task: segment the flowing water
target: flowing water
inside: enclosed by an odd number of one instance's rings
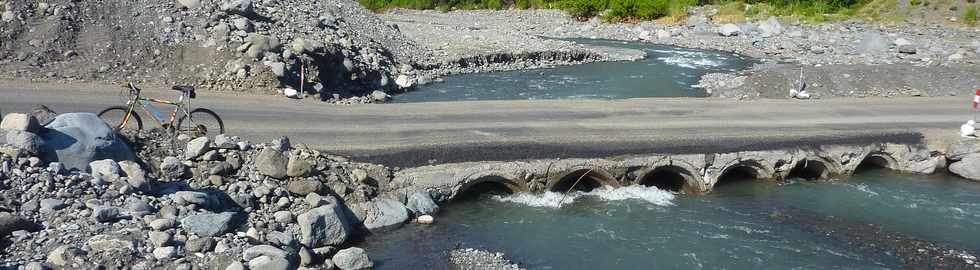
[[[367,248],[380,269],[443,269],[447,267],[447,251],[453,247],[478,248],[506,253],[507,257],[530,269],[721,269],[824,269],[828,268],[873,269],[903,268],[900,254],[889,251],[871,251],[859,248],[858,242],[829,236],[826,231],[861,230],[868,223],[890,232],[974,253],[980,251],[980,185],[948,175],[921,176],[896,174],[884,171],[869,171],[837,181],[788,181],[783,183],[745,181],[719,187],[708,195],[677,194],[650,187],[629,187],[570,194],[558,208],[562,195],[555,193],[540,194],[486,195],[446,204],[433,225],[408,225],[397,230],[372,236],[362,246]],[[832,217],[841,222],[831,224],[809,221],[820,217]]]
[[[740,56],[729,53],[623,41],[577,39],[576,42],[591,45],[635,49],[648,53],[645,59],[637,61],[605,62],[545,69],[469,74],[448,77],[442,82],[419,86],[416,90],[395,96],[393,102],[410,102],[476,100],[552,99],[615,99],[645,97],[702,97],[707,95],[704,90],[694,87],[705,73],[742,70],[752,62]]]

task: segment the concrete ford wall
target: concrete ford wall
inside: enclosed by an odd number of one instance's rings
[[[478,185],[493,184],[513,192],[542,192],[549,191],[564,192],[572,188],[574,182],[575,189],[585,189],[599,186],[654,185],[688,193],[709,193],[717,183],[735,174],[759,179],[780,180],[790,177],[800,177],[808,179],[826,179],[850,175],[862,163],[909,173],[929,174],[944,163],[942,155],[935,155],[923,146],[882,143],[870,145],[831,145],[778,150],[701,154],[659,154],[637,155],[590,159],[559,159],[494,162],[475,162],[444,164],[405,169],[396,173],[392,182],[384,192],[401,196],[415,191],[426,190],[440,200],[451,199]],[[674,181],[673,185],[661,181]]]

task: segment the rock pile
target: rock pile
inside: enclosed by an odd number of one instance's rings
[[[285,137],[263,144],[253,144],[238,137],[225,135],[195,138],[179,136],[174,140],[162,130],[126,132],[122,137],[132,145],[134,160],[96,157],[83,168],[71,168],[17,146],[0,142],[0,235],[4,243],[0,267],[54,268],[59,269],[134,268],[143,269],[295,269],[301,267],[314,267],[326,269],[367,269],[373,266],[365,250],[351,246],[353,240],[374,230],[403,224],[413,215],[432,214],[439,208],[426,193],[398,197],[380,193],[390,180],[394,170],[380,165],[353,162],[344,157],[326,154],[292,143]],[[6,117],[3,124],[5,134],[45,134],[54,128],[82,128],[70,121],[58,126],[59,119],[84,118],[82,114],[62,114],[46,127],[34,126],[31,114]]]
[[[8,15],[0,24],[0,64],[5,67],[3,77],[55,80],[112,80],[126,78],[163,83],[178,82],[199,85],[202,89],[225,90],[246,90],[273,93],[275,89],[288,86],[300,89],[301,79],[306,92],[325,100],[338,101],[354,97],[370,96],[373,91],[391,92],[397,89],[411,87],[415,78],[413,66],[421,50],[404,38],[396,27],[385,23],[354,1],[344,0],[322,2],[294,0],[270,1],[235,0],[142,0],[118,2],[109,5],[102,2],[58,0],[44,1],[0,0],[0,11]],[[357,99],[362,102],[374,99]]]

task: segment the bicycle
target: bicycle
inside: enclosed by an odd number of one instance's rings
[[[125,106],[113,106],[103,110],[97,115],[116,130],[129,129],[141,130],[143,126],[142,120],[135,110],[139,107],[163,128],[172,132],[198,136],[212,136],[225,133],[223,121],[215,112],[204,108],[189,110],[190,100],[196,98],[194,86],[176,85],[171,89],[182,93],[177,101],[165,100],[142,96],[141,91],[134,83],[124,83],[124,88],[129,88]],[[169,120],[165,119],[160,111],[153,107],[151,103],[174,106],[174,110],[170,113]],[[181,114],[179,119],[176,117]],[[176,121],[176,125],[172,124]]]

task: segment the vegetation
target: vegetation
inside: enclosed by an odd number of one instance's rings
[[[687,8],[693,6],[711,4],[720,6],[715,19],[730,21],[738,21],[750,17],[765,15],[796,16],[814,20],[824,20],[855,15],[861,7],[875,0],[358,0],[366,7],[376,11],[392,8],[431,9],[449,10],[456,9],[504,9],[515,8],[522,9],[555,8],[564,10],[573,16],[583,19],[598,17],[608,20],[622,21],[663,19],[678,20],[687,16]]]
[[[962,15],[964,23],[971,26],[975,26],[977,25],[978,17],[978,9],[977,5],[972,5],[968,7],[967,7]]]

